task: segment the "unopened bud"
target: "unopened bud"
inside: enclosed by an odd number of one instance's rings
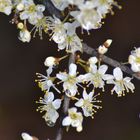
[[[98,61],[97,57],[93,57],[89,58],[88,62],[90,63],[88,64],[96,64]]]
[[[112,39],[107,39],[104,43],[103,45],[107,48],[109,48],[112,43]]]
[[[81,125],[79,126],[78,126],[76,130],[78,131],[76,132],[81,132],[83,129]]]
[[[33,140],[33,137],[31,136],[27,133],[22,133],[21,136],[23,139],[24,140]]]
[[[99,46],[98,51],[99,54],[104,54],[108,51],[108,47],[107,49],[104,45],[100,45],[102,46]]]
[[[18,30],[19,29],[23,29],[24,27],[23,23],[21,22],[20,21],[17,25]]]
[[[30,42],[31,38],[31,34],[30,33],[27,29],[24,29],[20,31],[19,35],[19,39],[23,42]]]
[[[55,57],[49,56],[51,57],[47,57],[45,60],[44,65],[48,67],[51,67],[56,65],[57,63],[57,59]]]

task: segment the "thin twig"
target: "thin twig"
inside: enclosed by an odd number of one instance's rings
[[[102,61],[106,63],[107,64],[108,64],[113,67],[120,67],[122,71],[134,77],[139,80],[140,80],[140,77],[138,73],[134,73],[129,67],[124,65],[117,61],[104,55],[102,57]],[[83,43],[83,52],[88,53],[86,54],[98,57],[99,54],[98,53],[95,49],[88,46],[87,44]]]

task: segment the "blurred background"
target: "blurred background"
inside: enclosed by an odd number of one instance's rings
[[[35,73],[38,72],[45,74],[46,69],[44,65],[44,61],[47,56],[51,55],[58,56],[62,56],[63,52],[57,53],[57,49],[56,44],[48,41],[48,37],[45,35],[43,40],[39,40],[38,36],[29,43],[23,43],[18,40],[18,32],[15,26],[9,23],[10,18],[0,13],[0,84],[0,140],[20,140],[21,131],[27,132],[40,138],[40,140],[45,140],[54,138],[56,132],[57,126],[53,128],[48,128],[44,121],[41,117],[43,116],[39,112],[35,112],[38,105],[34,102],[39,99],[39,97],[44,95],[43,94],[34,81],[36,78]],[[133,79],[136,89],[134,94],[128,93],[126,97],[121,98],[117,98],[115,94],[112,97],[110,94],[111,87],[109,86],[106,87],[106,92],[101,96],[103,109],[99,110],[97,114],[95,115],[95,119],[93,120],[89,118],[84,120],[84,131],[80,133],[76,133],[75,129],[70,129],[69,132],[64,134],[64,140],[86,140],[84,139],[93,140],[140,140],[140,120],[139,116],[140,110],[140,81]],[[119,1],[119,3],[123,8],[122,10],[114,9],[115,13],[115,16],[108,15],[104,25],[103,25],[101,29],[92,31],[90,36],[87,35],[87,33],[81,36],[86,43],[91,46],[95,48],[102,44],[106,39],[111,38],[114,40],[108,52],[108,56],[122,62],[126,62],[131,50],[135,47],[140,47],[140,7],[139,9],[140,1],[138,0],[128,0],[126,1]]]

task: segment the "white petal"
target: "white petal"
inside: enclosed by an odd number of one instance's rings
[[[88,95],[89,102],[90,100],[91,102],[94,94],[94,92],[90,92]]]
[[[87,100],[88,99],[88,95],[85,89],[84,88],[83,95],[84,100]]]
[[[110,74],[106,74],[102,76],[103,80],[108,80],[106,81],[110,80],[113,80],[114,78],[114,76]]]
[[[65,126],[69,126],[70,125],[72,120],[70,120],[72,119],[68,116],[64,118],[62,122],[62,125]]]
[[[78,99],[80,100],[76,102],[75,105],[75,106],[80,107],[82,107],[84,102],[83,103],[83,99]]]
[[[95,73],[97,72],[97,66],[95,65],[90,65],[90,72]]]
[[[74,113],[72,112],[76,113],[77,112],[77,108],[75,107],[73,107],[68,110],[69,113]]]
[[[90,59],[88,60],[90,64],[96,64],[98,61],[97,57],[90,57],[92,58],[88,58]]]
[[[73,127],[77,127],[82,123],[78,120],[72,120],[71,124]]]
[[[54,99],[54,94],[51,92],[49,92],[45,94],[44,97],[45,100],[48,104],[48,102],[52,102]]]
[[[116,80],[118,80],[118,81],[123,79],[123,74],[120,68],[118,67],[113,70],[113,74]]]
[[[69,75],[72,76],[76,76],[77,65],[73,63],[71,63],[69,67]]]
[[[43,5],[38,4],[36,7],[39,12],[43,12],[45,10],[45,6]]]
[[[61,99],[57,99],[52,102],[52,103],[54,107],[56,110],[60,108],[61,104]]]
[[[54,110],[50,117],[52,122],[55,123],[56,123],[57,118],[58,120],[59,115],[57,111],[55,110]]]
[[[132,71],[135,72],[140,72],[140,67],[135,63],[134,62],[131,66]]]
[[[98,72],[103,75],[105,74],[108,68],[108,66],[106,65],[101,65],[99,68]]]
[[[136,59],[136,57],[132,55],[130,55],[128,59],[128,62],[131,64],[135,63]]]
[[[57,78],[63,81],[66,81],[68,79],[68,75],[65,73],[60,73],[56,75]]]

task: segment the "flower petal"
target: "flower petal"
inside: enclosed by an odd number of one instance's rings
[[[68,79],[68,75],[65,73],[60,73],[56,75],[57,78],[63,81],[66,81]]]
[[[98,72],[102,75],[104,75],[106,72],[108,68],[108,66],[106,65],[101,65],[99,68]]]
[[[84,100],[87,100],[88,99],[88,95],[85,89],[84,88],[83,95]]]
[[[54,94],[51,92],[49,92],[45,94],[44,97],[45,100],[48,104],[48,102],[52,102],[54,99]]]
[[[69,75],[72,76],[76,76],[77,65],[73,63],[71,63],[69,67]]]
[[[72,120],[70,120],[72,119],[68,116],[64,118],[62,122],[62,125],[65,126],[69,126],[70,125]]]
[[[57,99],[52,102],[52,103],[54,107],[56,110],[60,108],[61,104],[61,99]]]
[[[116,80],[118,80],[118,81],[123,79],[123,74],[120,68],[118,67],[113,70],[113,74]]]
[[[82,107],[84,102],[83,99],[78,99],[80,100],[76,102],[75,105],[75,106],[79,107]]]

